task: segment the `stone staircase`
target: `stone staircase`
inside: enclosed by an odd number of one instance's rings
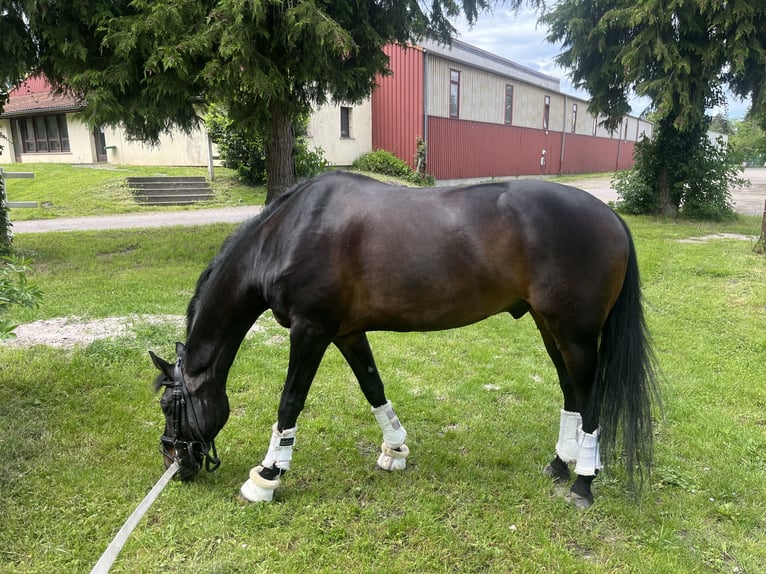
[[[140,177],[128,177],[127,182],[137,202],[147,205],[158,206],[187,205],[210,200],[214,197],[209,184],[203,176],[145,176]]]

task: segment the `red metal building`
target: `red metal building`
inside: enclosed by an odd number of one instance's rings
[[[459,41],[454,41],[451,47],[430,43],[415,47],[390,46],[385,50],[389,56],[392,75],[379,78],[379,86],[372,95],[372,148],[389,150],[415,168],[416,143],[420,137],[427,142],[427,172],[441,180],[617,171],[632,166],[634,143],[644,135],[651,136],[651,124],[634,117],[625,117],[619,130],[609,134],[587,110],[588,101],[561,93],[558,79],[534,71]]]

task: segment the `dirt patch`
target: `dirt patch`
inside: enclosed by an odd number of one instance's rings
[[[183,328],[185,321],[185,317],[180,315],[131,315],[123,317],[112,317],[93,320],[86,320],[76,317],[63,317],[36,321],[18,326],[15,330],[16,338],[1,342],[6,346],[19,347],[28,347],[38,345],[43,345],[60,348],[70,349],[76,346],[86,346],[99,339],[133,336],[138,325],[172,324],[179,328]]]
[[[711,240],[718,239],[729,239],[752,242],[756,242],[758,238],[754,236],[748,235],[729,233],[718,233],[702,236],[682,239],[678,240],[681,243],[706,243]]]
[[[139,327],[147,325],[170,325],[182,331],[185,327],[186,317],[181,315],[145,315],[133,314],[128,316],[86,320],[76,317],[65,317],[40,320],[18,326],[15,330],[16,338],[0,341],[0,345],[12,347],[29,347],[40,345],[69,349],[79,346],[86,346],[97,340],[122,337],[133,337]],[[256,324],[250,330],[248,335],[266,330],[263,326]]]

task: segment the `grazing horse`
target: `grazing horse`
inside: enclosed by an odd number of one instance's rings
[[[167,421],[161,443],[166,465],[178,461],[182,480],[192,478],[204,463],[209,471],[218,465],[214,439],[229,418],[226,378],[239,347],[251,325],[269,308],[279,324],[290,330],[289,366],[269,446],[261,464],[252,469],[240,492],[249,501],[270,501],[282,475],[290,468],[298,418],[323,355],[330,344],[336,345],[353,371],[384,436],[378,466],[389,471],[406,467],[406,432],[387,397],[366,336],[367,331],[433,331],[465,326],[506,311],[516,319],[530,313],[557,372],[564,398],[555,457],[545,471],[560,482],[570,478],[569,463],[577,476],[569,492],[579,507],[592,504],[591,482],[602,467],[601,454],[615,454],[618,435],[631,483],[636,470],[642,479],[651,460],[652,412],[655,384],[654,364],[643,315],[635,249],[627,225],[605,204],[582,190],[545,181],[523,180],[450,188],[414,189],[395,187],[354,173],[330,172],[298,185],[230,236],[199,279],[187,311],[187,341],[176,345],[177,358],[172,364],[150,353],[160,372],[154,388],[166,387],[160,402]]]

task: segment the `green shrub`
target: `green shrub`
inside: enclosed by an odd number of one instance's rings
[[[332,165],[324,156],[324,151],[320,148],[313,149],[309,147],[307,141],[302,137],[298,137],[296,141],[294,149],[295,151],[294,155],[296,176],[298,178],[307,178],[312,177],[330,169]]]
[[[403,161],[390,152],[379,149],[362,155],[353,162],[351,167],[357,170],[386,175],[402,179],[418,185],[433,185],[434,181],[434,177],[413,170]]]
[[[652,185],[646,179],[645,175],[634,167],[630,169],[617,173],[612,180],[612,185],[615,189],[620,199],[617,203],[617,207],[621,212],[633,215],[656,213],[659,207],[657,195],[654,190]]]
[[[670,201],[682,216],[693,219],[719,220],[733,216],[734,212],[729,189],[733,186],[746,186],[750,183],[739,176],[739,166],[723,141],[712,143],[704,133],[700,135],[690,134],[678,139],[679,143],[675,148],[661,138],[638,141],[635,151],[635,166],[614,176],[612,183],[619,197],[617,207],[620,211],[630,214],[659,214],[662,210],[658,189],[663,176],[662,167],[673,164],[676,168],[672,174],[664,174],[668,179]],[[674,155],[672,161],[667,161],[670,154]]]
[[[252,134],[247,130],[237,126],[228,118],[223,109],[217,106],[212,106],[205,119],[211,138],[218,146],[225,167],[234,169],[242,180],[253,185],[263,185],[266,181],[266,167],[265,142],[261,134]],[[310,148],[305,138],[308,121],[306,117],[295,122],[296,138],[293,154],[297,178],[308,178],[328,169],[331,165],[325,158],[322,150]]]
[[[0,339],[6,339],[15,337],[13,330],[17,327],[2,316],[10,306],[17,305],[28,307],[37,306],[42,295],[37,287],[27,282],[26,274],[30,271],[30,261],[19,257],[1,257],[0,262]]]
[[[716,145],[706,139],[704,140],[698,155],[692,163],[689,175],[684,186],[681,213],[686,217],[693,219],[718,220],[734,216],[734,212],[730,190],[731,186],[744,187],[750,185],[749,181],[739,177],[739,166],[737,162],[733,161],[732,154],[720,138]]]

